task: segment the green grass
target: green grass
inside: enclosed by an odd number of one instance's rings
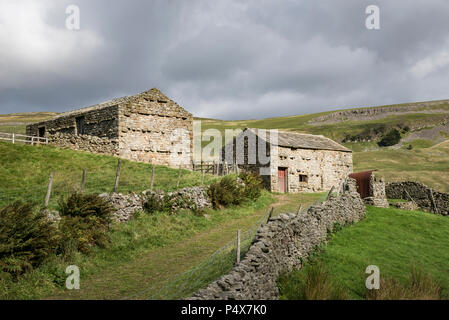
[[[415,149],[429,148],[437,144],[437,142],[431,140],[423,139],[417,139],[410,142],[404,142],[402,148],[407,148],[410,144],[414,150]]]
[[[381,277],[391,277],[403,284],[407,283],[412,265],[416,266],[431,276],[433,280],[440,282],[443,289],[443,296],[448,297],[449,293],[449,237],[449,218],[419,211],[410,212],[397,209],[386,209],[371,207],[367,207],[367,215],[365,219],[358,223],[344,228],[333,235],[330,241],[314,259],[314,263],[322,264],[329,272],[330,280],[337,286],[343,287],[348,294],[350,299],[362,299],[365,293],[366,267],[370,265],[375,265],[379,267]],[[304,270],[292,272],[291,278],[284,278],[284,287],[288,287],[286,281],[295,281]],[[282,296],[287,297],[295,294],[290,292],[284,292]]]
[[[406,180],[419,181],[436,189],[443,192],[449,192],[449,184],[446,182],[449,181],[449,149],[442,145],[429,148],[414,149],[412,150],[383,148],[379,150],[363,152],[356,152],[353,154],[354,168],[354,172],[372,169],[377,169],[377,175],[385,177],[387,181],[404,181]]]
[[[165,282],[175,279],[177,275],[193,267],[206,259],[216,250],[234,238],[237,229],[248,230],[267,213],[268,207],[276,199],[269,193],[264,191],[259,199],[239,207],[233,207],[218,211],[209,209],[206,216],[200,216],[187,212],[174,215],[163,213],[148,214],[142,213],[135,219],[127,223],[117,224],[109,233],[111,240],[110,246],[104,249],[96,248],[88,255],[77,254],[69,261],[63,261],[58,257],[20,278],[18,282],[6,281],[0,282],[0,299],[116,299],[131,296],[136,299],[144,299],[159,292]],[[69,291],[64,288],[65,276],[64,271],[67,265],[77,265],[81,271],[81,291]]]
[[[91,193],[111,192],[114,185],[118,158],[47,146],[14,145],[6,142],[0,142],[0,207],[17,200],[22,200],[36,203],[40,205],[44,203],[50,171],[54,171],[53,191],[49,207],[55,207],[59,198],[80,189],[83,168],[87,168],[86,192]],[[150,164],[129,161],[123,160],[122,164],[120,181],[118,191],[123,193],[138,192],[149,189],[152,169]],[[177,189],[178,170],[156,165],[155,172],[154,190],[171,191]],[[201,184],[201,173],[183,170],[179,188]],[[206,174],[205,183],[209,183],[217,178]]]

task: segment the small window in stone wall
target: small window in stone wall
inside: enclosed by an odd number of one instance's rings
[[[300,174],[299,177],[299,182],[302,183],[307,183],[308,181],[308,177],[309,176],[305,175]]]

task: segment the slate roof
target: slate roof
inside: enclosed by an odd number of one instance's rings
[[[310,134],[300,133],[281,131],[278,130],[278,141],[277,145],[284,147],[297,148],[302,149],[325,150],[339,151],[346,152],[351,152],[353,151],[332,140],[324,136],[320,135],[314,135]],[[247,128],[244,130],[250,130],[257,135],[259,129],[251,128]],[[266,128],[267,133],[270,131]]]
[[[49,121],[60,118],[84,113],[95,110],[99,110],[120,104],[125,104],[131,102],[140,98],[144,98],[151,101],[165,103],[169,105],[177,107],[179,111],[189,114],[188,112],[166,96],[157,88],[154,88],[147,91],[140,93],[134,95],[117,98],[94,105],[87,107],[66,112],[60,114],[46,121]]]

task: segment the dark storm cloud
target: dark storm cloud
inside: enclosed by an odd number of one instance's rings
[[[346,107],[448,98],[446,85],[449,79],[449,3],[443,0],[391,1],[328,0],[314,1],[230,1],[166,1],[130,1],[82,0],[62,1],[0,0],[0,104],[2,113],[32,111],[62,111],[89,105],[109,99],[157,87],[197,116],[233,119],[256,118],[314,112]],[[65,28],[65,8],[70,4],[79,5],[81,13],[81,31],[70,31]],[[365,8],[373,3],[381,9],[381,30],[366,30],[365,25]]]

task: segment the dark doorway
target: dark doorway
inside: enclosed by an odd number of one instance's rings
[[[82,135],[86,132],[84,132],[84,126],[85,118],[84,116],[82,117],[77,117],[76,120],[76,130],[78,135]]]
[[[373,171],[376,171],[374,170],[368,170],[370,171],[366,171],[354,173],[349,174],[349,177],[355,179],[357,183],[357,190],[361,197],[363,199],[370,196],[370,179]]]
[[[288,189],[287,186],[288,181],[287,168],[278,168],[278,186],[279,192],[283,193],[287,192]]]
[[[38,136],[41,137],[45,137],[46,130],[45,127],[41,127],[39,128],[38,129]]]

